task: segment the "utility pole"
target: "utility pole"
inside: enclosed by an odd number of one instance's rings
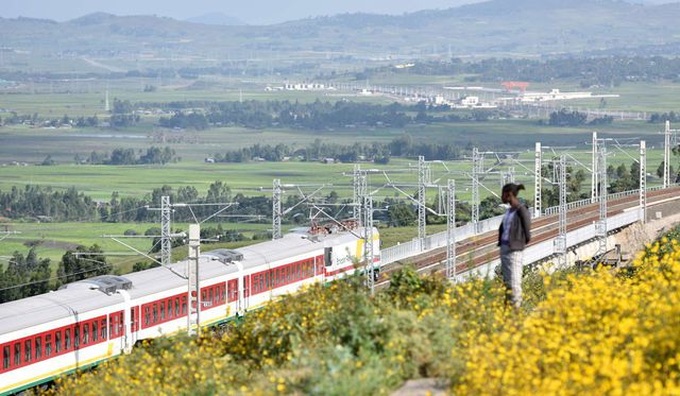
[[[195,336],[200,335],[200,305],[201,307],[200,292],[199,263],[200,251],[200,224],[190,224],[189,229],[189,242],[188,269],[187,273],[188,289],[187,297],[188,303],[187,332],[189,336]]]
[[[554,241],[554,252],[557,257],[557,265],[560,269],[566,267],[567,228],[567,212],[566,197],[567,193],[566,188],[566,157],[562,154],[559,158],[553,161],[553,179],[558,186],[559,194],[559,212],[558,235]]]
[[[362,212],[361,208],[362,206],[362,197],[366,195],[367,189],[367,183],[364,183],[364,177],[362,174],[361,169],[359,164],[355,164],[353,174],[353,218],[357,220],[361,220]]]
[[[449,178],[447,186],[447,250],[446,273],[447,280],[455,280],[456,274],[456,240],[455,236],[456,228],[455,221],[456,223],[455,210],[455,180]]]
[[[161,242],[161,265],[166,267],[170,264],[171,258],[171,251],[172,247],[171,238],[171,219],[172,207],[170,203],[170,196],[162,196],[161,199]]]
[[[283,215],[282,210],[281,200],[282,190],[280,179],[274,179],[273,182],[272,209],[273,214],[272,219],[272,240],[276,240],[282,238],[281,224]]]
[[[599,219],[596,225],[596,235],[598,238],[598,250],[597,254],[604,254],[607,250],[607,174],[606,170],[607,166],[606,157],[606,147],[603,139],[599,140],[597,150],[597,167],[599,206]]]
[[[372,295],[375,293],[375,275],[373,243],[373,207],[372,198],[369,194],[365,194],[362,198],[363,205],[363,221],[362,221],[364,229],[364,251],[365,273],[367,285]]]
[[[593,132],[592,137],[592,160],[591,165],[592,169],[591,176],[591,203],[598,202],[599,198],[599,186],[598,151],[598,143],[597,132]]]
[[[419,250],[422,251],[425,249],[426,225],[426,188],[430,183],[430,169],[429,164],[425,163],[424,156],[419,156],[418,169],[418,213],[418,230]]]
[[[670,167],[672,147],[671,146],[675,147],[677,143],[676,140],[678,139],[674,133],[678,131],[675,129],[671,129],[670,121],[666,121],[665,125],[664,140],[664,163],[663,184],[663,188],[667,188],[671,185],[670,178],[671,178],[670,171]]]
[[[534,179],[534,217],[537,218],[541,216],[542,208],[542,150],[540,142],[535,142],[535,156]]]
[[[479,232],[480,208],[480,195],[479,190],[480,178],[483,173],[483,156],[479,152],[476,146],[473,150],[472,192],[472,199],[471,222],[472,222],[475,234]]]
[[[647,174],[646,167],[646,141],[641,139],[640,143],[639,178],[639,205],[641,212],[640,218],[642,223],[645,224],[647,220],[647,198],[646,175]]]

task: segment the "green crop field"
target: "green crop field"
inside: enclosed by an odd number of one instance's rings
[[[285,144],[294,148],[305,148],[317,139],[324,143],[350,145],[354,143],[388,143],[406,133],[416,142],[454,143],[468,153],[474,146],[486,153],[480,194],[484,197],[500,191],[501,173],[513,168],[516,181],[524,183],[528,189],[522,195],[530,202],[533,196],[534,143],[544,144],[544,161],[567,151],[570,155],[568,160],[575,170],[590,168],[592,127],[562,128],[540,125],[536,119],[495,119],[484,122],[439,123],[411,125],[401,128],[345,128],[329,131],[272,128],[256,130],[236,127],[212,128],[202,131],[169,131],[156,128],[157,116],[143,116],[141,124],[120,130],[94,128],[49,129],[26,126],[0,126],[0,192],[31,185],[63,189],[73,187],[97,200],[108,201],[114,191],[123,196],[141,197],[165,185],[174,188],[194,186],[202,196],[213,182],[220,181],[229,186],[234,194],[270,196],[273,178],[286,185],[284,195],[310,193],[323,186],[318,197],[336,191],[344,200],[352,197],[352,172],[355,164],[303,162],[293,158],[289,162],[206,163],[204,158],[255,144]],[[231,101],[238,100],[297,100],[302,102],[347,100],[389,104],[393,99],[376,95],[359,96],[349,93],[265,91],[263,87],[281,84],[263,79],[245,82],[231,77],[193,80],[128,78],[112,81],[75,81],[34,85],[12,94],[0,93],[0,119],[13,111],[23,114],[39,113],[40,117],[89,116],[107,117],[104,111],[105,92],[109,90],[109,97],[134,102],[163,102],[193,100]],[[2,223],[7,231],[19,231],[0,241],[0,256],[9,256],[15,251],[26,252],[29,246],[35,246],[41,257],[48,257],[56,265],[66,249],[79,245],[99,244],[107,252],[130,251],[104,235],[119,235],[131,229],[139,233],[158,224]],[[600,135],[608,138],[608,164],[629,166],[638,156],[636,145],[641,138],[648,141],[649,186],[659,185],[656,170],[663,159],[661,125],[640,121],[615,120],[614,124],[596,127]],[[387,166],[361,162],[361,169],[370,170],[369,184],[377,199],[415,197],[417,180],[417,158],[392,158]],[[606,90],[622,96],[607,99],[607,109],[617,108],[627,111],[670,111],[677,107],[677,84],[626,83]],[[139,154],[152,146],[167,146],[173,149],[181,161],[163,166],[134,166],[76,165],[75,157],[85,158],[92,152],[109,153],[116,148],[133,149]],[[454,161],[430,163],[432,187],[427,189],[427,201],[432,203],[440,190],[433,185],[445,186],[448,179],[456,179],[457,198],[463,202],[471,199],[472,160],[466,158]],[[373,82],[387,85],[397,81],[414,86],[439,86],[462,83],[461,78],[392,75],[386,72]],[[386,247],[413,238],[414,229],[387,229],[382,232]],[[111,256],[119,270],[125,272],[142,257]],[[532,86],[531,90],[547,90],[554,87],[567,91],[579,90],[565,82],[549,86]],[[132,239],[130,244],[141,251],[150,250],[150,240]],[[567,102],[577,106],[598,106],[597,101]],[[162,139],[182,137],[181,143],[164,143]],[[39,166],[49,155],[56,165]],[[225,223],[225,227],[240,229],[248,225]],[[147,85],[158,86],[154,92],[142,92]],[[252,226],[261,231],[270,227],[267,223]],[[510,160],[505,154],[512,154],[518,160]],[[428,227],[428,234],[436,229]]]

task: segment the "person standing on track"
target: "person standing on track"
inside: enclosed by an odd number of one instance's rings
[[[500,247],[501,273],[507,292],[506,296],[511,305],[517,309],[522,305],[522,289],[521,284],[523,268],[523,251],[531,237],[530,231],[531,223],[530,215],[526,206],[518,200],[518,192],[525,189],[522,184],[509,183],[503,186],[501,199],[503,203],[509,205],[499,228],[498,243]]]

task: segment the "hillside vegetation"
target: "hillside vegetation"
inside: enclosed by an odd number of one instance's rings
[[[546,1],[530,0],[492,0],[486,2],[442,10],[423,11],[396,16],[365,14],[345,14],[336,16],[311,18],[268,26],[219,26],[194,23],[153,16],[132,16],[120,17],[103,13],[93,14],[62,23],[26,18],[0,20],[0,32],[6,52],[6,65],[12,65],[14,51],[40,56],[54,68],[59,61],[84,57],[117,60],[112,64],[103,64],[90,60],[77,65],[72,62],[65,68],[115,72],[130,69],[134,65],[146,64],[178,66],[183,64],[214,63],[216,58],[231,63],[248,58],[264,58],[278,59],[278,68],[285,62],[324,58],[326,62],[365,59],[391,59],[459,55],[538,55],[588,52],[612,49],[621,50],[677,44],[680,27],[676,22],[680,14],[680,4],[643,5],[611,0]]]
[[[503,287],[495,280],[474,280],[452,285],[435,276],[420,278],[409,268],[397,275],[388,291],[370,297],[358,277],[326,287],[316,286],[248,315],[242,322],[233,323],[193,341],[180,337],[159,340],[136,349],[131,355],[110,363],[93,372],[60,381],[55,394],[248,394],[350,394],[365,395],[388,394],[409,378],[432,377],[446,379],[453,394],[674,394],[680,391],[680,332],[680,246],[677,230],[641,252],[629,268],[618,270],[603,268],[593,271],[562,270],[549,275],[541,271],[525,274],[526,303],[521,313],[505,307]]]

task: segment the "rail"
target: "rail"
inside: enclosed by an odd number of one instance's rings
[[[387,248],[381,250],[381,258],[382,264],[387,264],[417,256],[432,250],[446,246],[447,240],[447,232],[443,231],[426,237],[423,241],[422,247],[416,239]],[[477,231],[471,223],[456,228],[455,239],[459,242],[498,229],[503,216],[498,216],[478,222]],[[552,240],[533,245],[525,251],[525,262],[531,263],[550,257],[555,253]],[[567,248],[572,247],[591,239],[597,234],[593,223],[567,233]],[[640,219],[641,210],[629,210],[623,213],[610,217],[607,222],[608,229],[613,230],[634,223]],[[639,189],[627,191],[607,195],[608,200],[614,200],[638,194]],[[592,204],[591,199],[572,202],[568,205],[568,210],[574,209]],[[545,210],[545,215],[557,214],[555,206]],[[647,191],[653,191],[662,190],[662,187],[654,187]],[[482,266],[479,271],[483,271],[486,266]],[[493,261],[487,265],[495,265]],[[480,272],[476,269],[471,271]]]

